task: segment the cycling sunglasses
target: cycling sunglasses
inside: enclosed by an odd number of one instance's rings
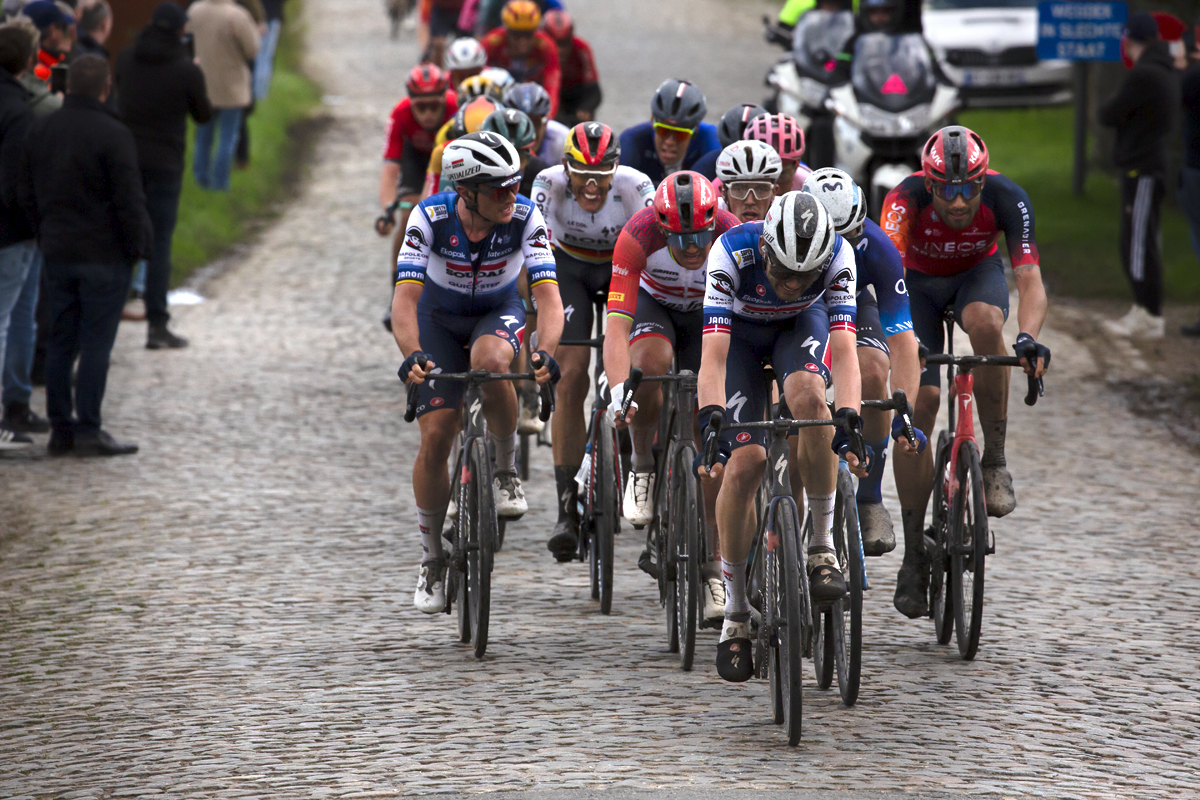
[[[694,134],[694,129],[683,128],[660,122],[654,122],[653,127],[656,135],[662,136],[665,138],[673,138],[678,142],[684,142],[691,138]]]
[[[791,288],[795,290],[803,290],[814,282],[819,272],[815,270],[810,273],[799,273],[789,269],[777,261],[769,248],[765,248],[766,254],[764,259],[767,273],[774,282]]]
[[[678,251],[683,252],[693,246],[702,250],[708,247],[714,239],[714,232],[711,228],[687,233],[666,233],[667,242],[670,247]]]
[[[510,196],[515,197],[519,189],[519,183],[523,176],[519,173],[515,176],[515,180],[511,179],[501,184],[493,183],[488,183],[480,184],[474,188],[476,191],[488,195],[493,201],[500,202],[506,199]]]
[[[943,200],[952,201],[960,195],[966,200],[971,200],[981,192],[983,187],[983,181],[973,181],[965,183],[953,183],[931,180],[932,193]]]
[[[750,195],[761,201],[772,199],[775,195],[775,184],[768,182],[738,182],[725,185],[731,198],[740,201],[746,201]]]
[[[444,109],[444,100],[432,100],[430,101],[416,101],[411,103],[412,110],[417,113],[432,113]]]
[[[590,183],[594,183],[598,186],[608,183],[615,176],[618,166],[614,164],[610,169],[580,169],[567,165],[567,171],[570,177],[578,179],[583,182],[585,186]]]

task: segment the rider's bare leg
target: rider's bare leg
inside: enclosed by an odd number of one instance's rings
[[[489,435],[496,447],[496,472],[515,473],[515,436],[517,417],[517,398],[515,388],[510,381],[492,381],[482,385],[484,407],[483,412],[488,425]],[[471,350],[471,368],[503,373],[509,370],[513,356],[512,346],[508,341],[492,335],[483,335],[476,340]]]
[[[727,622],[738,616],[742,622],[750,619],[750,607],[746,592],[745,569],[752,543],[757,531],[755,506],[753,500],[761,482],[766,459],[766,449],[757,445],[746,445],[733,451],[722,473],[720,490],[716,493],[716,506],[724,582],[726,593],[725,614]],[[710,481],[706,483],[706,490],[714,483]]]
[[[457,430],[457,411],[453,409],[442,409],[426,413],[418,419],[421,436],[420,445],[412,473],[412,483],[422,529],[422,541],[425,560],[441,556],[440,520],[444,518],[450,495],[450,484],[447,467],[448,460]],[[439,522],[428,524],[429,531],[424,530],[427,516]]]
[[[634,398],[638,408],[630,426],[633,451],[633,471],[638,472],[651,472],[654,468],[653,454],[652,450],[657,430],[662,402],[661,382],[647,382],[640,385]],[[646,336],[630,344],[629,350],[631,367],[640,368],[645,376],[656,376],[666,374],[670,369],[674,354],[670,341],[660,336]]]
[[[899,572],[893,605],[911,619],[928,614],[928,564],[923,544],[926,511],[934,480],[934,447],[929,446],[920,454],[905,453],[899,447],[895,451],[894,473],[900,501],[904,540],[903,562]],[[929,435],[933,432],[940,403],[940,389],[936,386],[925,385],[920,387],[914,406],[914,426]]]
[[[1007,367],[980,367],[972,372],[975,377],[974,390],[984,444],[981,459],[988,516],[1003,517],[1017,506],[1011,476],[1006,468],[1005,447],[1008,396],[1010,373]],[[962,323],[970,338],[975,354],[1000,355],[1006,353],[1002,329],[1004,320],[1002,310],[984,302],[973,302],[966,306],[962,315]]]

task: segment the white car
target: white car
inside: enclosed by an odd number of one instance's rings
[[[1042,61],[1037,58],[1038,17],[1037,0],[926,0],[922,14],[925,37],[933,49],[946,76],[961,88],[966,106],[1014,106],[1063,103],[1071,99],[1071,65],[1069,61],[1052,60]]]

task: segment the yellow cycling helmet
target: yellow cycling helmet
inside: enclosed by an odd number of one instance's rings
[[[465,78],[457,88],[456,92],[458,105],[462,106],[479,97],[485,97],[498,101],[500,100],[501,91],[495,84],[491,77],[481,74]]]
[[[535,31],[539,26],[542,15],[537,3],[532,0],[510,0],[503,8],[501,15],[502,24],[507,29],[517,31]]]
[[[479,131],[484,121],[490,115],[497,110],[504,107],[487,97],[477,97],[469,102],[459,109],[454,118],[451,133],[451,138],[457,138],[469,133]]]

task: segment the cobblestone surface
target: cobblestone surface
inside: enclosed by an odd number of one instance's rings
[[[387,297],[386,246],[370,233],[383,121],[414,48],[386,42],[382,11],[373,0],[307,0],[312,70],[326,82],[333,118],[305,193],[238,267],[208,285],[209,302],[178,311],[179,328],[195,345],[182,353],[147,353],[141,327],[122,326],[105,410],[108,428],[142,442],[139,456],[102,462],[6,456],[0,468],[0,797],[352,797],[569,788],[822,789],[1049,797],[1195,797],[1200,791],[1197,763],[1200,581],[1194,547],[1200,460],[1111,398],[1088,351],[1064,333],[1048,334],[1056,359],[1046,398],[1031,412],[1014,396],[1009,450],[1021,506],[995,526],[998,554],[990,560],[983,644],[973,664],[935,644],[931,624],[901,619],[890,606],[898,553],[870,562],[863,694],[855,709],[842,708],[835,693],[806,688],[804,741],[790,750],[769,720],[764,684],[722,685],[712,667],[716,636],[703,634],[694,673],[678,671],[650,585],[636,569],[637,534],[621,535],[614,614],[598,615],[581,565],[555,566],[543,548],[552,523],[553,485],[546,451],[540,452],[529,492],[533,513],[512,529],[496,567],[491,646],[483,664],[454,642],[452,620],[416,613],[410,601],[419,550],[408,477],[417,431],[402,424],[396,350],[377,323]],[[757,38],[758,4],[671,0],[651,4],[618,0],[579,6],[580,29],[595,40],[607,91],[606,119],[623,125],[641,118],[649,91],[666,73],[697,79],[717,111],[757,93],[770,57]]]

